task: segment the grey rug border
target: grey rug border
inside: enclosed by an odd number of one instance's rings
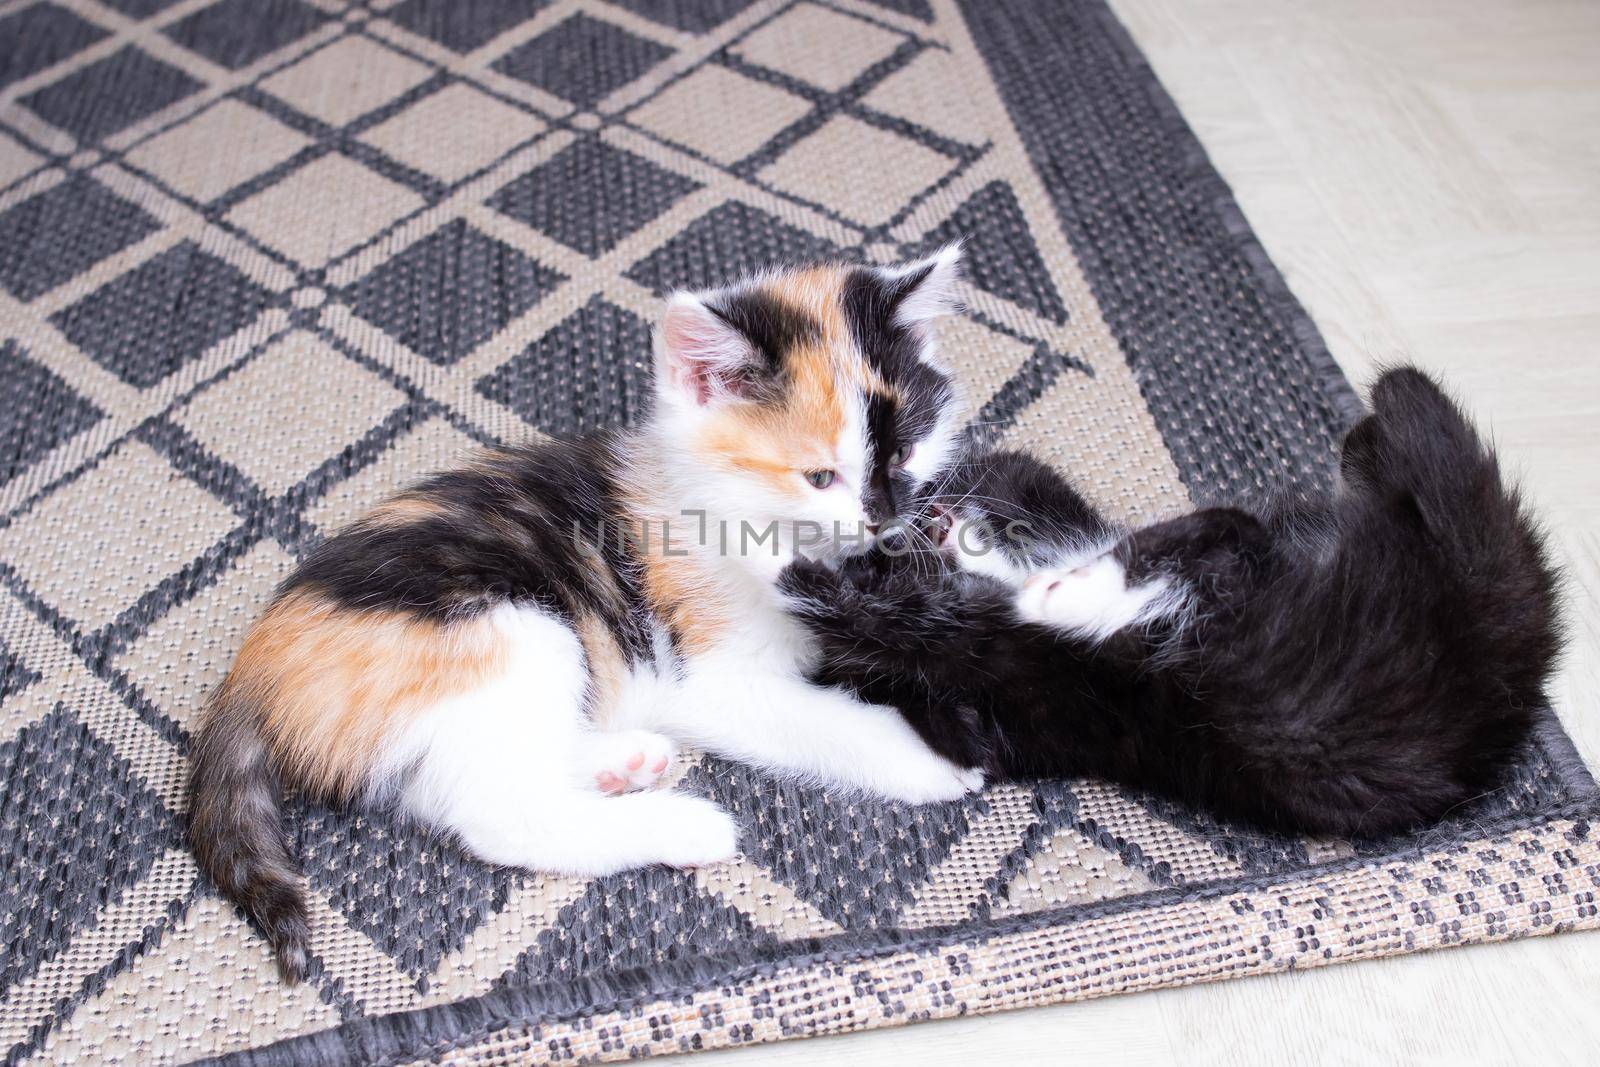
[[[598,976],[504,988],[475,997],[414,1010],[360,1018],[332,1028],[193,1063],[221,1067],[291,1067],[389,1064],[441,1056],[462,1045],[476,1043],[512,1025],[527,1028],[618,1011],[771,976],[781,970],[868,964],[889,955],[975,943],[1168,904],[1201,902],[1283,886],[1311,884],[1334,874],[1418,860],[1441,847],[1492,842],[1520,831],[1571,818],[1585,839],[1600,821],[1600,798],[1590,797],[1542,811],[1495,821],[1493,831],[1469,836],[1420,834],[1390,851],[1327,861],[1291,871],[1267,872],[1187,886],[1175,886],[1108,900],[983,921],[906,930],[885,928],[783,942],[767,951],[733,953],[680,960]]]
[[[1552,712],[1536,739],[1571,794],[1584,798],[1530,815],[1496,820],[1473,834],[1418,835],[1396,848],[1292,870],[1247,876],[1007,918],[907,931],[890,928],[841,934],[827,939],[802,939],[733,954],[664,963],[651,968],[505,989],[429,1008],[358,1018],[329,1029],[197,1062],[225,1067],[332,1067],[342,1064],[389,1064],[438,1056],[512,1026],[529,1028],[566,1019],[586,1017],[747,981],[782,969],[869,963],[891,953],[963,943],[1084,921],[1102,915],[1182,901],[1207,900],[1275,885],[1310,882],[1334,873],[1415,858],[1444,845],[1479,841],[1565,818],[1600,821],[1595,781]],[[1338,364],[1310,316],[1268,256],[1228,186],[1132,38],[1104,0],[1089,0],[1088,6],[1134,78],[1144,86],[1171,143],[1183,153],[1183,177],[1198,193],[1192,206],[1208,210],[1250,266],[1267,305],[1290,332],[1345,430],[1367,412],[1363,401]],[[974,3],[1005,9],[1028,0],[959,0],[970,27]],[[991,74],[999,81],[1003,76],[991,62]]]

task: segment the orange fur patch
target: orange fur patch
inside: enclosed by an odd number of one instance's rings
[[[439,502],[424,496],[404,494],[385,501],[362,516],[361,523],[372,525],[397,526],[447,515],[447,509]]]
[[[575,628],[584,652],[588,677],[585,699],[591,723],[601,729],[605,728],[620,699],[622,688],[628,674],[628,664],[613,633],[600,619],[590,614],[578,618]]]
[[[387,741],[416,714],[446,698],[475,689],[504,671],[508,663],[508,645],[487,617],[445,625],[394,612],[344,610],[313,593],[294,592],[276,601],[252,628],[226,681],[219,703],[236,696],[264,710],[263,734],[290,781],[319,795],[348,799],[362,788]]]
[[[643,592],[653,614],[666,624],[676,639],[681,650],[690,654],[705,652],[715,646],[726,631],[726,618],[710,583],[701,572],[701,565],[691,557],[663,556],[656,552],[643,556]]]
[[[780,274],[763,284],[767,295],[811,319],[818,327],[818,335],[784,352],[786,387],[782,404],[733,407],[709,423],[699,447],[722,462],[766,480],[772,489],[798,496],[806,490],[797,472],[831,468],[837,461],[835,448],[846,421],[846,408],[854,391],[883,386],[857,349],[840,301],[846,268],[825,266]]]

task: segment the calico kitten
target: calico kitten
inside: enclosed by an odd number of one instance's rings
[[[486,862],[597,876],[647,864],[700,865],[734,856],[738,834],[730,817],[704,798],[652,791],[682,743],[791,775],[916,803],[954,799],[981,785],[981,775],[932,753],[897,714],[807,682],[815,648],[776,590],[776,576],[801,550],[816,558],[862,549],[947,462],[961,424],[956,382],[936,363],[929,323],[950,309],[960,252],[955,247],[903,268],[828,267],[769,274],[722,290],[672,296],[655,334],[655,407],[639,429],[486,452],[465,467],[410,487],[310,553],[250,631],[228,676],[210,698],[192,755],[191,839],[203,869],[268,932],[287,979],[304,972],[308,931],[300,879],[280,817],[282,788],[338,802],[389,805],[454,836]]]
[[[959,468],[936,510],[945,552],[894,559],[878,552],[835,569],[800,562],[782,580],[797,613],[823,640],[819,682],[850,685],[866,700],[896,705],[936,751],[1004,778],[1095,775],[1267,828],[1294,833],[1374,836],[1427,824],[1491,789],[1532,728],[1559,645],[1556,582],[1537,528],[1500,474],[1496,458],[1434,382],[1414,369],[1386,373],[1373,389],[1373,410],[1343,442],[1341,487],[1329,494],[1282,501],[1262,511],[1213,507],[1121,535],[1053,471],[1018,454],[983,457]]]

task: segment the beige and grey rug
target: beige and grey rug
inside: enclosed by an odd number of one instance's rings
[[[691,873],[654,870],[589,882],[490,869],[401,823],[308,807],[292,815],[317,920],[311,981],[280,986],[262,939],[200,876],[183,846],[185,752],[202,694],[220,677],[248,620],[300,554],[389,489],[481,442],[627,422],[648,390],[647,327],[658,294],[771,263],[842,255],[889,262],[965,236],[971,261],[970,312],[943,337],[977,396],[976,431],[1033,448],[1070,470],[1112,512],[1143,519],[1198,499],[1326,478],[1335,441],[1360,406],[1151,73],[1098,0],[0,0],[0,1048],[8,1062],[180,1062],[215,1054],[266,1065],[601,1060],[838,1032],[1600,924],[1594,785],[1553,723],[1505,789],[1419,839],[1345,842],[1266,838],[1085,780],[993,789],[969,802],[921,809],[840,799],[704,760],[681,785],[716,797],[745,821],[744,861]]]

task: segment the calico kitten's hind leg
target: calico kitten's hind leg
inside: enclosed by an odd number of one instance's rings
[[[615,795],[630,791],[653,788],[661,781],[676,757],[676,746],[665,736],[645,730],[625,730],[592,734],[585,738],[583,746],[585,769],[592,768],[592,779],[602,794]]]
[[[456,835],[470,852],[491,863],[553,873],[598,876],[650,865],[696,866],[730,859],[737,851],[738,828],[726,813],[706,799],[660,791],[606,797],[598,789],[596,756],[616,759],[630,776],[634,755],[641,756],[638,769],[650,774],[666,755],[660,736],[637,731],[606,735],[590,731],[583,708],[587,679],[578,639],[564,623],[533,608],[498,609],[493,621],[508,643],[505,670],[472,690],[439,703],[411,723],[386,760],[402,808],[419,819]]]
[[[609,797],[578,790],[538,793],[520,798],[524,803],[478,812],[477,817],[454,828],[468,850],[491,863],[545,872],[597,877],[647,866],[696,867],[730,860],[738,853],[738,827],[727,814],[707,799],[658,790]]]
[[[1090,640],[1105,640],[1121,629],[1174,614],[1180,606],[1175,584],[1164,575],[1130,585],[1126,568],[1111,552],[1084,563],[1039,571],[1028,578],[1016,599],[1016,610],[1024,620],[1051,626]]]

